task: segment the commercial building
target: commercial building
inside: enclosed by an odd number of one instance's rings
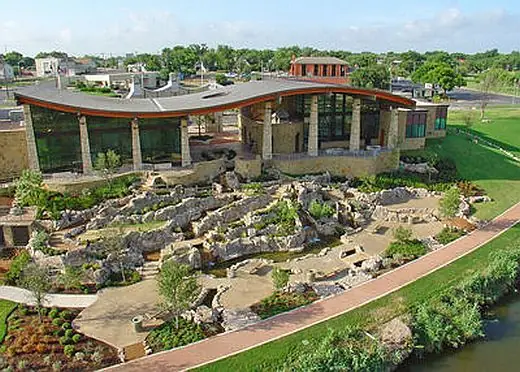
[[[95,71],[96,67],[95,62],[89,59],[82,59],[77,61],[73,59],[66,60],[64,59],[53,57],[48,57],[44,58],[35,58],[36,77],[54,76],[58,74],[63,74],[67,76],[73,76]]]
[[[348,63],[338,58],[332,57],[301,57],[297,58],[293,55],[291,62],[289,76],[296,77],[302,79],[337,84],[347,84],[349,80],[348,81],[349,68]]]
[[[421,148],[426,138],[444,136],[446,124],[446,106],[420,105],[415,101],[383,91],[356,88],[340,85],[279,79],[251,82],[200,93],[172,97],[124,100],[53,89],[43,86],[28,87],[16,93],[17,101],[24,106],[27,167],[47,173],[66,172],[90,174],[97,155],[110,149],[116,151],[124,162],[135,171],[149,169],[150,165],[159,164],[172,170],[193,169],[193,162],[203,162],[194,156],[195,138],[189,134],[188,127],[198,117],[212,116],[217,123],[221,120],[223,111],[237,109],[237,143],[241,149],[235,161],[237,171],[246,177],[256,175],[263,166],[273,166],[292,174],[301,174],[328,171],[339,176],[373,174],[398,168],[399,149]],[[217,132],[223,127],[218,124],[214,127]]]

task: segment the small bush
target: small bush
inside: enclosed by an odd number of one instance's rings
[[[312,200],[312,201],[309,206],[309,212],[311,216],[318,220],[322,218],[330,217],[334,214],[334,210],[329,204],[325,203],[321,203],[316,200]]]
[[[85,358],[85,353],[81,352],[76,352],[74,355],[74,359],[77,361],[83,361]]]
[[[262,184],[257,182],[253,182],[251,183],[245,184],[241,186],[242,190],[248,195],[260,195],[264,193],[265,192]]]
[[[72,344],[72,340],[71,338],[66,336],[61,336],[59,340],[60,345],[64,346],[66,345],[70,345]]]
[[[53,319],[53,323],[54,321],[54,320],[58,318],[60,314],[58,309],[54,308],[52,308],[49,313],[50,314],[48,314],[51,319]]]
[[[22,250],[12,261],[8,271],[5,276],[7,284],[14,285],[19,279],[22,272],[25,268],[32,260],[30,254],[26,250]]]
[[[252,311],[259,315],[260,318],[265,319],[273,316],[308,304],[317,299],[317,295],[311,291],[304,293],[288,293],[277,291],[268,297],[263,299],[258,303],[251,306]]]
[[[423,255],[426,253],[426,248],[423,243],[417,240],[411,240],[402,242],[398,241],[391,242],[388,248],[385,250],[384,255],[388,257],[400,256],[409,259],[413,259]]]
[[[42,316],[46,316],[48,313],[49,309],[44,307],[43,307],[39,309],[39,311]]]
[[[72,337],[74,334],[74,330],[70,329],[66,329],[68,330],[65,330],[65,337],[67,337],[72,338]]]
[[[72,340],[74,344],[77,344],[81,339],[81,335],[79,334],[75,334],[72,336]]]
[[[29,311],[29,310],[26,306],[22,305],[19,305],[18,310],[19,314],[23,316],[27,315]]]
[[[444,227],[435,237],[435,238],[440,244],[445,245],[457,239],[465,234],[464,231],[460,230],[456,228],[448,227]]]
[[[274,286],[277,290],[280,290],[286,286],[289,280],[290,275],[288,271],[281,269],[278,267],[274,267],[272,270],[271,274]]]
[[[201,326],[187,321],[180,317],[179,322],[179,328],[177,329],[174,321],[167,322],[155,329],[148,335],[147,341],[153,351],[169,350],[175,347],[186,345],[206,338]]]
[[[75,348],[74,345],[67,345],[65,346],[64,347],[64,353],[67,357],[71,357],[73,356],[75,352]]]
[[[399,242],[406,242],[412,239],[413,234],[411,229],[401,226],[400,226],[393,230],[393,238]]]
[[[65,330],[70,329],[72,328],[70,323],[68,322],[64,322],[61,327],[61,328]]]
[[[64,321],[63,319],[59,318],[54,318],[52,321],[53,325],[60,327],[63,325]]]
[[[60,314],[60,318],[64,319],[65,320],[72,320],[74,316],[73,316],[72,312],[71,312],[67,310],[63,310]]]
[[[443,216],[448,217],[454,217],[457,213],[459,209],[460,201],[460,193],[458,187],[453,187],[446,191],[444,195],[440,201],[440,210]]]
[[[61,329],[56,330],[53,332],[54,336],[59,337],[64,336],[65,334],[65,330],[64,330],[60,328]]]
[[[60,372],[62,369],[62,362],[58,360],[59,361],[57,361],[52,364],[52,368],[53,372]]]

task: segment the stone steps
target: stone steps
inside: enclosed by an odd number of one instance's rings
[[[159,262],[157,261],[146,261],[143,266],[138,270],[142,278],[142,280],[153,279],[159,272]]]

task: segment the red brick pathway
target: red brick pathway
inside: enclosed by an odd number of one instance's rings
[[[394,291],[440,268],[480,247],[520,221],[520,202],[484,227],[436,251],[429,253],[421,258],[343,293],[312,304],[288,313],[283,314],[234,332],[222,334],[182,348],[153,355],[110,368],[115,370],[128,371],[172,371],[183,370],[209,363],[285,336],[326,320],[342,314]]]

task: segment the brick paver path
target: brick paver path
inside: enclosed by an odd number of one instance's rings
[[[430,253],[410,263],[334,297],[330,297],[326,299],[288,313],[283,314],[237,331],[227,333],[207,339],[201,342],[177,349],[156,354],[127,363],[109,368],[125,371],[172,371],[183,370],[202,365],[240,352],[282,337],[318,323],[342,314],[394,291],[444,266],[479,247],[502,233],[517,223],[520,219],[520,202],[484,227],[436,251]]]

